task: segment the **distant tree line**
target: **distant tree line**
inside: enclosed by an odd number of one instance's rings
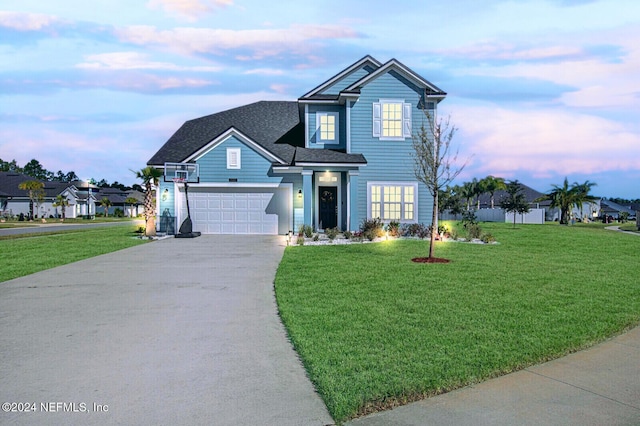
[[[30,176],[39,181],[52,181],[69,182],[81,180],[74,171],[66,172],[59,170],[55,173],[46,169],[38,160],[33,159],[21,167],[14,158],[12,161],[5,161],[0,158],[0,171],[5,172],[12,172],[21,173]],[[117,188],[123,191],[132,190],[144,191],[141,185],[137,184],[130,186],[125,185],[115,181],[110,184],[107,180],[103,179],[97,180],[93,178],[88,181],[93,185],[103,188]]]

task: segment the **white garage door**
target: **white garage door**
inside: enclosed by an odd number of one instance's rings
[[[199,188],[189,187],[189,203],[194,232],[198,231],[204,234],[266,234],[273,235],[286,233],[289,226],[289,211],[287,197],[289,191],[285,188]],[[181,220],[187,217],[186,204],[184,196],[182,197]]]

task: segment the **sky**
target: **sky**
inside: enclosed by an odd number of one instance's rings
[[[327,0],[320,2],[249,0],[55,0],[0,0],[0,158],[23,165],[35,157],[48,171],[75,171],[79,177],[136,184],[134,175],[185,121],[261,100],[294,100],[368,54],[382,62],[395,58],[449,94],[439,106],[439,117],[448,117],[457,129],[453,141],[466,165],[456,183],[492,175],[522,182],[543,193],[564,182],[595,182],[594,195],[640,199],[640,2],[636,0],[463,0],[437,1]]]

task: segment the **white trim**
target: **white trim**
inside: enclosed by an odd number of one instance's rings
[[[293,173],[298,174],[302,172],[303,168],[302,167],[292,166],[273,166],[272,168],[273,172],[278,173],[284,174],[287,173]]]
[[[226,165],[227,169],[241,169],[241,148],[236,148],[228,147],[226,150]]]
[[[305,148],[309,148],[309,105],[305,105],[305,122],[304,126],[305,136]]]
[[[336,226],[341,229],[342,221],[342,207],[341,198],[342,194],[341,187],[341,172],[317,172],[315,175],[314,189],[315,197],[314,203],[316,207],[314,213],[314,218],[315,228],[319,230],[319,203],[318,199],[319,195],[319,186],[330,187],[337,187],[337,206],[338,210],[337,215],[337,221]],[[334,181],[324,182],[320,182],[320,177],[338,178]]]
[[[246,145],[257,151],[270,160],[283,164],[287,164],[287,163],[264,148],[235,128],[230,128],[199,150],[190,156],[186,158],[184,162],[197,161],[221,144],[231,137],[234,136]]]
[[[340,143],[339,136],[339,113],[337,112],[319,111],[315,113],[316,127],[316,132],[315,145],[337,145]],[[330,117],[330,116],[334,118],[334,139],[322,139],[321,134],[321,118],[322,116]]]
[[[351,153],[351,100],[347,100],[346,105],[346,140],[346,153]]]
[[[372,219],[371,214],[371,186],[402,186],[400,187],[410,186],[414,186],[414,216],[413,220],[399,219],[398,222],[403,223],[418,223],[419,202],[418,197],[418,192],[419,186],[417,181],[368,181],[367,186],[366,197],[367,219]],[[386,222],[390,220],[388,219],[380,218]],[[383,204],[382,199],[380,204]],[[404,205],[403,201],[402,205]]]
[[[309,92],[302,96],[302,98],[306,98],[318,93],[331,86],[353,72],[363,67],[368,63],[377,68],[381,66],[381,63],[372,57],[368,55],[357,62],[351,65],[340,72],[333,77],[326,81]]]
[[[329,168],[340,167],[365,167],[367,163],[312,163],[300,162],[296,162],[296,165],[300,166],[311,167]]]
[[[418,85],[439,93],[440,94],[431,96],[444,98],[445,93],[439,88],[417,74],[395,59],[392,59],[374,71],[345,89],[343,90],[346,92],[351,92],[377,78],[393,69]]]

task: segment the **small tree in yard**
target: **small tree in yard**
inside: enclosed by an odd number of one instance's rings
[[[414,160],[414,172],[417,179],[425,184],[433,198],[433,208],[431,234],[428,259],[433,259],[435,237],[438,226],[439,193],[459,175],[466,164],[456,168],[457,152],[452,152],[451,142],[457,129],[450,123],[450,119],[438,120],[425,111],[426,118],[423,122],[417,135],[413,136]]]
[[[145,236],[156,236],[155,221],[155,206],[153,194],[153,188],[159,186],[159,180],[162,175],[160,170],[150,166],[148,166],[139,171],[134,171],[137,178],[142,180],[145,187],[144,210],[144,214],[146,223],[145,230]]]
[[[21,190],[27,191],[29,200],[29,220],[34,220],[34,203],[39,202],[44,196],[44,183],[36,180],[28,180],[20,183],[17,187]]]
[[[61,207],[61,212],[62,220],[66,220],[66,209],[69,205],[68,199],[65,196],[61,195],[57,195],[55,201],[52,205],[57,208],[57,207]]]
[[[105,213],[105,217],[108,217],[109,211],[109,209],[112,205],[112,203],[109,198],[105,197],[103,197],[100,202],[100,204],[103,208],[104,206]]]
[[[506,186],[507,197],[501,202],[501,207],[507,212],[513,212],[513,226],[515,229],[516,219],[516,213],[523,214],[529,212],[530,208],[525,196],[522,192],[522,188],[520,183],[518,180],[514,180],[507,183]]]

